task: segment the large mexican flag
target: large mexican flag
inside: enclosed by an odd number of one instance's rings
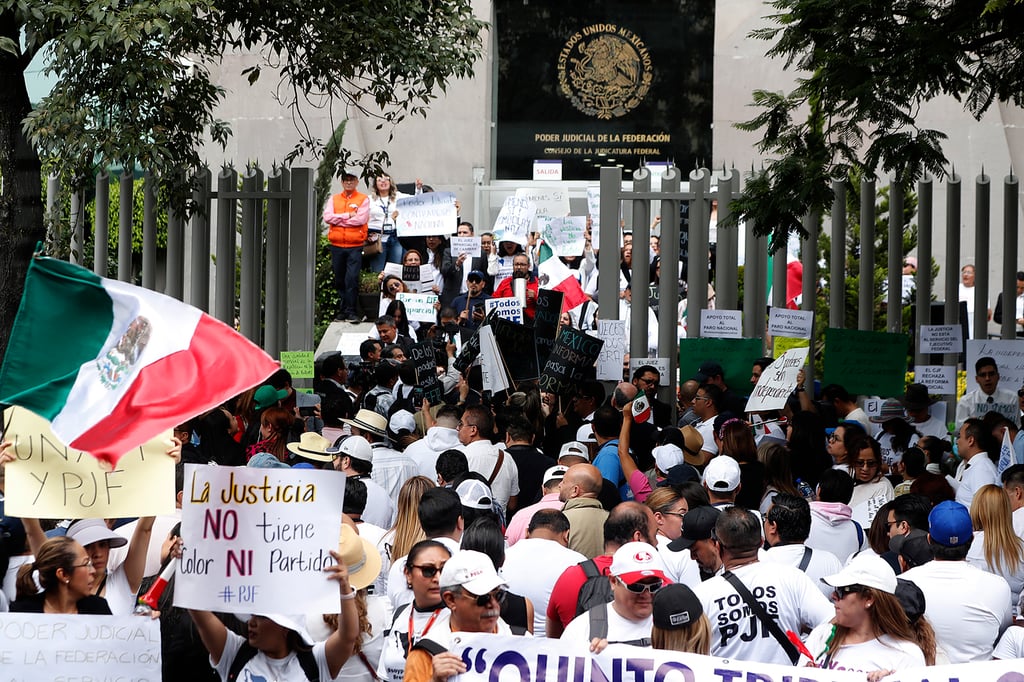
[[[212,408],[267,378],[279,367],[266,353],[234,330],[197,309],[172,298],[133,285],[102,278],[85,269],[59,260],[38,256],[30,263],[24,293],[0,371],[0,403],[21,406],[51,421],[54,433],[68,446],[114,464],[120,456],[162,432]]]

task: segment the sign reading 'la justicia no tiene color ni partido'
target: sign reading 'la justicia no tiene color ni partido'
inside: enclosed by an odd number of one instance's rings
[[[499,0],[495,3],[498,56],[496,127],[496,178],[504,179],[531,178],[533,160],[556,159],[563,161],[563,179],[597,179],[601,165],[622,164],[627,171],[637,168],[642,161],[672,161],[682,169],[711,160],[711,146],[714,0],[638,0],[627,3],[524,3],[517,0]]]

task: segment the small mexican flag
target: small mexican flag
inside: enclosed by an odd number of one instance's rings
[[[587,298],[571,269],[556,256],[547,244],[541,244],[539,251],[538,279],[540,288],[555,290],[563,293],[562,311],[569,311],[582,304]]]
[[[54,434],[66,445],[114,465],[120,456],[164,431],[210,409],[267,378],[279,367],[265,352],[232,329],[195,308],[167,296],[118,281],[102,278],[83,268],[55,259],[37,256],[30,263],[23,296],[0,371],[0,403],[21,406],[51,421]]]

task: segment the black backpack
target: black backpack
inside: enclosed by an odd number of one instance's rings
[[[227,682],[235,682],[246,663],[258,653],[257,649],[246,642],[244,642],[236,654],[228,673]],[[301,667],[307,678],[311,682],[320,682],[319,669],[317,662],[311,650],[303,650],[297,649],[295,652]]]
[[[614,599],[610,583],[607,576],[598,568],[596,562],[592,559],[588,559],[578,564],[584,572],[585,580],[578,593],[575,615],[578,616],[596,606],[609,603]]]

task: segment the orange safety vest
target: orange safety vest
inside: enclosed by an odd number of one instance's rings
[[[362,247],[365,242],[367,235],[367,223],[356,226],[343,226],[329,225],[328,237],[330,244],[342,248]],[[332,196],[332,206],[334,214],[355,213],[362,204],[368,200],[367,196],[355,190],[350,197],[343,192]]]

